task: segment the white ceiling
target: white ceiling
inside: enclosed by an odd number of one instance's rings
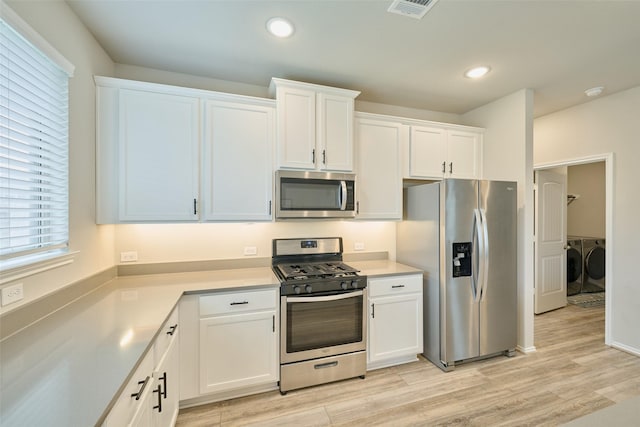
[[[589,0],[439,0],[423,19],[419,20],[386,12],[393,0],[297,0],[279,1],[257,0],[162,0],[158,1],[66,0],[115,62],[250,84],[267,87],[272,76],[362,91],[359,100],[460,114],[524,88],[535,89],[535,115],[539,116],[587,101],[584,90],[596,86],[606,86],[602,96],[640,85],[640,1]],[[296,31],[290,39],[278,39],[266,33],[265,22],[273,16],[284,16],[293,21]],[[483,79],[474,81],[463,77],[463,71],[476,64],[488,64],[493,71]]]

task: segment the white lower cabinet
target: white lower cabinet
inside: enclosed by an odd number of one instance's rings
[[[132,426],[139,427],[162,427],[175,425],[178,413],[179,393],[179,379],[178,312],[176,308],[162,327],[151,351],[147,353],[127,384],[104,422],[103,426],[112,427]]]
[[[199,301],[200,315],[200,394],[225,391],[272,382],[277,382],[279,369],[278,353],[277,289],[221,293],[201,296]]]
[[[368,331],[367,354],[367,370],[375,369],[404,363],[416,360],[416,355],[423,352],[422,275],[419,274],[373,278],[368,279]]]
[[[182,406],[191,406],[208,402],[217,401],[258,392],[276,389],[279,378],[279,313],[278,309],[279,293],[277,288],[259,288],[239,291],[226,291],[197,295],[185,295],[181,301],[181,321],[186,322],[181,343],[181,377],[180,398]]]

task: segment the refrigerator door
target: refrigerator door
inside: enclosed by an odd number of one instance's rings
[[[441,276],[440,281],[441,325],[441,360],[446,364],[451,364],[456,361],[476,357],[480,354],[479,343],[479,304],[475,302],[478,258],[477,246],[478,242],[474,211],[478,206],[478,181],[470,180],[446,179],[442,184],[440,214],[441,222],[440,226]]]
[[[487,277],[480,300],[480,347],[479,351],[481,356],[515,349],[517,341],[517,261],[516,256],[517,246],[516,242],[517,230],[517,183],[500,181],[479,181],[479,208],[484,213],[486,225],[487,241],[486,245]]]

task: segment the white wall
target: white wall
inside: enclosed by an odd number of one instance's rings
[[[142,81],[208,90],[257,97],[270,98],[268,87],[247,84],[165,71],[123,64],[115,64],[115,77],[125,79]],[[460,115],[384,104],[362,101],[356,98],[355,103],[355,111],[403,117],[421,120],[437,121],[448,123],[461,124]]]
[[[579,165],[568,166],[567,194],[576,194],[580,196],[567,206],[567,234],[574,236],[595,237],[604,238],[606,234],[606,221],[605,217],[606,207],[606,185],[605,162],[596,162]]]
[[[536,164],[545,164],[610,153],[614,153],[613,176],[613,191],[612,238],[607,241],[607,249],[613,251],[612,267],[606,274],[612,286],[607,285],[611,304],[610,317],[611,344],[615,346],[640,355],[640,335],[636,326],[640,323],[640,281],[637,274],[640,235],[638,185],[640,174],[638,163],[640,156],[640,140],[637,125],[640,108],[640,86],[632,89],[595,100],[588,103],[536,119],[534,129],[534,160]]]
[[[70,251],[79,251],[72,264],[22,279],[25,298],[23,302],[0,308],[0,313],[8,311],[81,279],[85,278],[114,265],[114,235],[112,226],[96,226],[95,221],[95,91],[93,74],[113,75],[114,64],[64,1],[8,1],[8,5],[24,20],[75,66],[75,72],[69,83],[70,98],[69,103],[69,133]]]
[[[518,182],[518,315],[519,320],[518,331],[518,347],[525,352],[534,350],[533,333],[533,159],[533,91],[524,89],[462,115],[464,123],[486,128],[483,140],[483,174],[485,179],[498,180],[514,180]]]

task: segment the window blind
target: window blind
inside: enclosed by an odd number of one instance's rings
[[[0,261],[41,252],[64,248],[68,245],[68,74],[14,29],[4,20],[0,19]]]

